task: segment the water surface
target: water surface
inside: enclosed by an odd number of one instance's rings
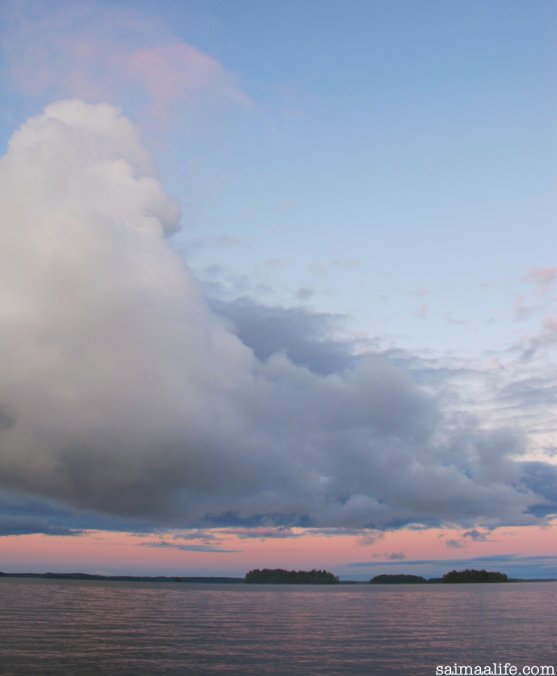
[[[434,674],[437,664],[485,664],[504,661],[521,665],[554,665],[557,653],[556,625],[557,591],[556,582],[470,585],[406,585],[292,586],[180,584],[0,578],[0,675],[150,674],[252,674],[327,675],[357,674],[418,676]]]

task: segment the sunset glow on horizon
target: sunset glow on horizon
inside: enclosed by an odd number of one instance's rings
[[[2,538],[3,572],[81,572],[104,575],[224,576],[241,577],[252,568],[329,569],[343,580],[367,580],[378,574],[403,572],[436,578],[453,568],[475,567],[501,570],[511,577],[548,578],[553,574],[557,556],[547,554],[557,535],[557,523],[542,527],[501,528],[493,533],[478,533],[473,540],[467,531],[443,529],[406,529],[384,533],[370,533],[367,537],[359,535],[316,535],[303,529],[292,529],[290,533],[257,537],[256,533],[238,536],[233,529],[221,529],[207,533],[196,532],[193,539],[186,534],[145,535],[94,531],[75,536],[20,535]]]

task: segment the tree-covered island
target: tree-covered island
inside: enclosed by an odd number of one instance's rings
[[[408,574],[382,574],[376,576],[370,580],[370,584],[420,584],[427,583],[428,580],[420,576]]]
[[[454,570],[445,574],[442,579],[442,583],[483,583],[506,582],[510,582],[509,578],[506,574],[498,572],[482,570],[466,569],[467,570],[459,571]]]
[[[290,571],[282,569],[253,569],[248,572],[245,577],[245,582],[252,584],[338,584],[339,580],[337,576],[325,570],[297,571]]]
[[[507,575],[503,573],[483,570],[465,569],[467,570],[459,571],[454,570],[447,573],[441,578],[426,579],[420,576],[408,574],[383,574],[373,577],[369,582],[372,584],[420,584],[427,583],[431,584],[440,583],[480,583],[509,582],[511,581]]]

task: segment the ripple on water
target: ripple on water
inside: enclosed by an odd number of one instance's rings
[[[553,664],[557,650],[554,628],[554,610],[557,605],[557,583],[520,583],[509,585],[449,585],[380,587],[368,585],[329,587],[265,586],[98,582],[5,578],[0,580],[0,673],[5,676],[65,674],[255,674],[324,675],[340,674],[431,675],[438,664],[485,664],[508,661],[517,664]]]

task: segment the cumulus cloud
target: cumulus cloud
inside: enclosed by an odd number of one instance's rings
[[[237,422],[230,401],[246,376],[251,355],[238,339],[222,330],[212,319],[190,274],[163,238],[178,226],[179,207],[164,194],[133,126],[108,105],[89,106],[74,100],[54,105],[15,134],[0,166],[3,225],[0,233],[3,331],[0,339],[2,354],[12,356],[2,364],[0,406],[14,422],[2,431],[2,473],[5,484],[89,507],[134,514],[144,506],[166,511],[170,497],[183,482],[182,445],[190,448],[190,478],[195,474],[201,486],[228,481],[204,454],[211,444],[221,444]],[[233,475],[240,471],[242,451],[237,454],[238,469],[229,468]]]
[[[518,460],[525,446],[513,431],[483,429],[474,418],[445,413],[438,401],[418,386],[411,373],[377,354],[349,360],[338,348],[314,361],[283,347],[303,342],[278,312],[263,314],[268,331],[283,335],[265,344],[264,323],[253,320],[256,309],[245,302],[234,308],[208,305],[197,282],[165,239],[179,228],[180,207],[164,193],[134,126],[111,105],[69,100],[53,104],[15,133],[0,164],[0,323],[0,486],[5,490],[88,511],[178,528],[197,526],[304,526],[364,529],[392,528],[413,522],[474,524],[529,523],[537,518],[531,508],[551,502],[554,494],[542,478],[549,475],[543,463],[527,472]],[[213,311],[225,313],[228,325]]]

